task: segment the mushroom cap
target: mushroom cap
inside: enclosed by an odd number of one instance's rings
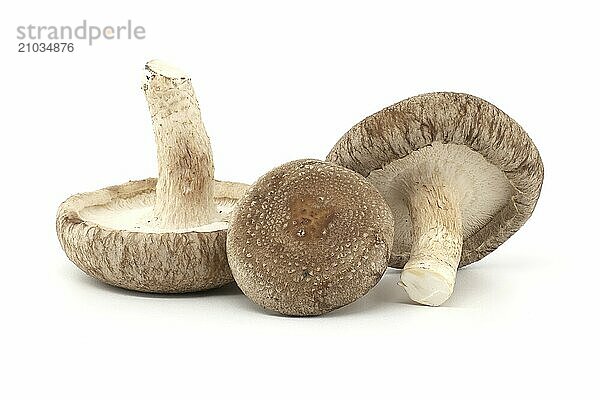
[[[319,315],[353,302],[371,289],[380,279],[386,268],[393,239],[393,216],[384,199],[374,186],[357,173],[332,163],[315,160],[298,160],[281,165],[259,178],[236,205],[231,219],[227,242],[227,253],[234,278],[244,293],[257,304],[286,315]]]
[[[229,214],[235,203],[249,186],[241,183],[215,181],[215,200],[220,216],[219,221],[202,227],[169,231],[165,229],[159,229],[149,224],[155,196],[156,179],[150,178],[109,187],[97,191],[73,195],[61,204],[58,210],[56,224],[58,238],[68,258],[86,273],[106,283],[123,288],[145,292],[164,293],[179,293],[203,290],[221,286],[233,280],[227,261],[225,245]]]
[[[473,192],[463,210],[464,239],[460,266],[470,264],[489,254],[516,232],[526,221],[532,213],[539,197],[543,179],[543,164],[537,149],[521,126],[497,107],[482,99],[466,94],[442,92],[420,95],[404,100],[367,117],[344,134],[332,149],[326,159],[353,170],[372,181],[380,191],[386,192],[394,182],[393,173],[400,174],[407,163],[412,166],[443,153],[444,158],[436,170],[448,169],[453,166],[465,171],[459,180],[472,180]],[[406,241],[410,233],[410,219],[404,211],[407,207],[384,193],[396,219],[396,234],[390,265],[402,268],[410,256],[410,247]]]

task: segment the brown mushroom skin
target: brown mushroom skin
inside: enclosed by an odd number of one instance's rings
[[[297,160],[275,168],[260,178],[237,203],[231,218],[227,241],[227,252],[231,269],[238,285],[251,300],[267,309],[286,315],[299,316],[319,315],[349,304],[367,293],[380,279],[386,268],[393,238],[393,216],[384,199],[370,183],[354,172],[331,163],[314,160]]]
[[[121,198],[154,192],[157,179],[151,178],[110,187],[94,192],[78,194],[70,197],[60,205],[57,215],[56,228],[59,241],[69,259],[84,272],[108,284],[136,291],[158,293],[176,293],[191,292],[216,288],[233,281],[225,250],[226,230],[220,230],[208,232],[184,232],[150,233],[108,229],[80,218],[78,211],[87,206],[98,204],[116,197]],[[248,185],[216,181],[217,191],[240,196]]]
[[[177,68],[159,60],[152,60],[146,64],[145,78],[142,85],[148,104],[157,146],[158,178],[132,182],[72,196],[60,205],[56,222],[58,238],[69,259],[85,272],[109,284],[138,291],[161,293],[176,293],[206,290],[231,282],[233,278],[227,262],[225,243],[229,212],[248,186],[240,183],[214,181],[214,167],[210,142],[203,123],[197,99],[189,76]]]
[[[325,159],[355,171],[367,178],[372,171],[380,169],[398,159],[434,143],[465,145],[482,155],[487,161],[501,169],[514,189],[513,197],[490,221],[477,232],[464,239],[459,266],[464,266],[479,260],[489,254],[510,237],[524,224],[533,212],[540,194],[544,175],[543,163],[536,147],[522,127],[509,116],[492,104],[478,97],[460,93],[439,92],[420,95],[402,101],[386,108],[366,118],[354,126],[339,139]],[[390,259],[390,266],[401,268],[409,261],[410,251],[395,248]]]

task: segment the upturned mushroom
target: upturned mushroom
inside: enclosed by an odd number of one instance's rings
[[[395,233],[390,265],[403,268],[401,282],[411,299],[419,303],[435,306],[444,303],[453,292],[457,268],[477,261],[494,250],[520,228],[533,212],[540,194],[543,178],[543,164],[537,149],[524,130],[510,117],[490,103],[471,95],[452,93],[430,93],[407,99],[371,115],[350,129],[336,144],[326,159],[358,172],[377,187],[393,210],[395,221]]]
[[[215,181],[213,175],[214,167],[209,139],[206,133],[190,78],[178,69],[159,61],[147,62],[143,87],[152,119],[158,154],[158,178],[130,182],[92,192],[73,195],[59,206],[56,224],[58,238],[68,258],[86,273],[108,284],[138,291],[168,293],[198,291],[217,287],[233,281],[227,261],[225,244],[229,215],[235,203],[246,190],[247,184]]]
[[[366,293],[379,281],[387,266],[393,238],[393,216],[384,199],[370,183],[358,174],[335,164],[316,160],[298,160],[287,163],[268,172],[254,183],[236,206],[231,220],[227,243],[227,253],[234,278],[241,289],[251,300],[267,309],[288,315],[303,316],[323,314],[355,301]]]

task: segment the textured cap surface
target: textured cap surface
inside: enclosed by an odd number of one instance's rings
[[[233,280],[227,261],[225,246],[226,236],[226,229],[203,232],[170,232],[158,233],[140,232],[109,228],[84,219],[80,212],[87,207],[105,204],[115,200],[125,199],[154,193],[157,179],[146,179],[109,187],[98,191],[74,195],[61,204],[58,210],[56,228],[59,240],[68,258],[86,273],[108,284],[138,291],[161,293],[174,293],[198,291],[221,286]],[[215,181],[215,196],[226,196],[236,200],[241,196],[248,186],[243,184]]]
[[[313,160],[298,160],[277,167],[260,178],[237,204],[231,220],[227,243],[227,251],[234,278],[245,294],[255,302],[264,307],[287,315],[318,315],[340,307],[361,297],[379,281],[386,268],[393,237],[393,216],[384,199],[372,185],[357,173],[328,162]]]

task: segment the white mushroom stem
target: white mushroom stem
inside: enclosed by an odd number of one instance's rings
[[[214,188],[214,166],[209,139],[202,121],[199,106],[189,77],[181,71],[162,62],[155,60],[146,64],[147,73],[143,87],[151,114],[157,147],[159,169],[154,210],[157,226],[164,228],[190,228],[210,223],[217,214],[213,197]]]
[[[407,203],[412,224],[412,233],[413,241],[410,258],[403,270],[400,284],[404,286],[410,298],[418,303],[434,306],[438,306],[447,300],[453,292],[457,269],[460,261],[463,241],[463,230],[460,209],[455,191],[451,188],[437,175],[428,177],[427,182],[415,182],[406,188],[407,192]]]

